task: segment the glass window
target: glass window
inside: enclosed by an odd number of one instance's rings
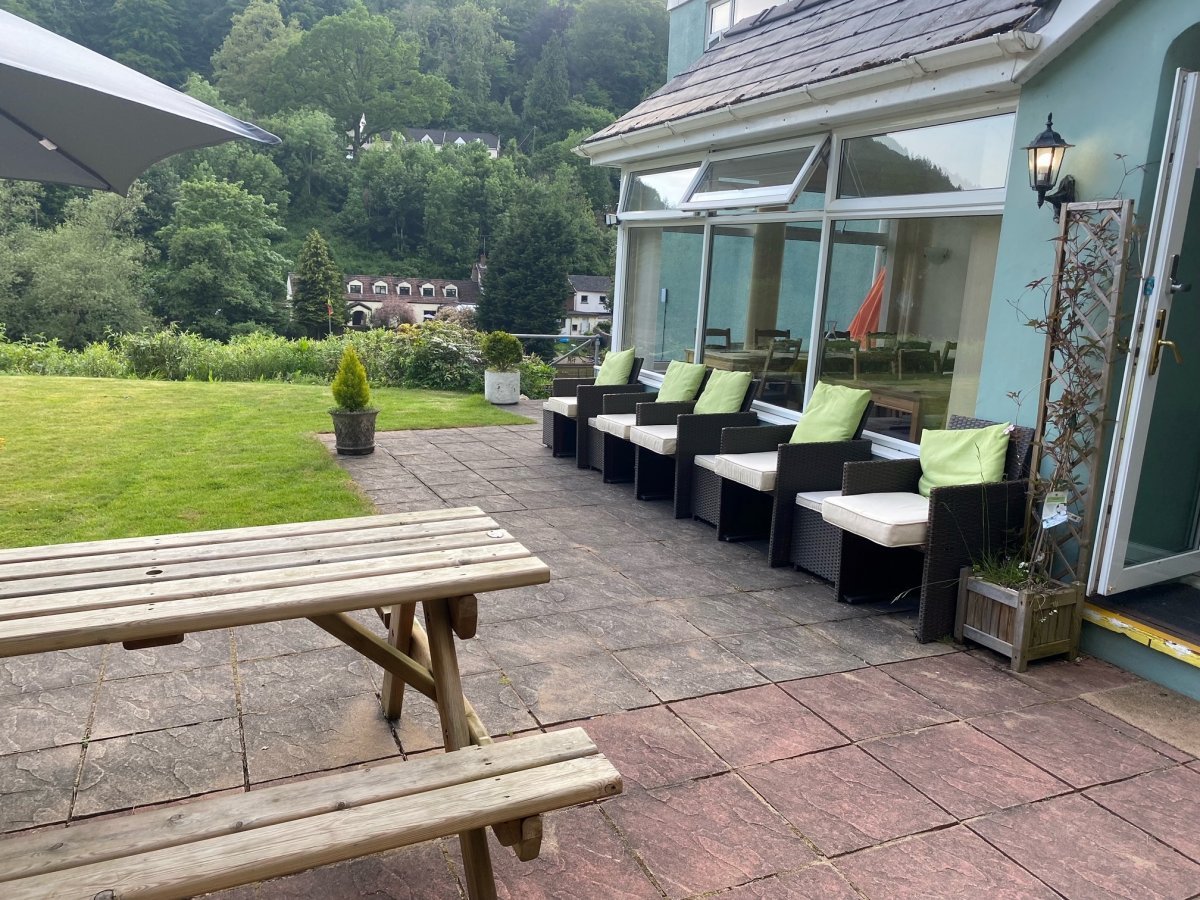
[[[645,359],[643,367],[646,371],[664,372],[671,360],[690,359],[695,343],[704,235],[702,225],[656,228],[633,228],[628,231],[624,300],[624,330],[622,347],[637,347],[637,355]]]
[[[634,173],[630,177],[626,201],[622,211],[627,212],[678,209],[685,192],[694,179],[701,165],[697,163],[688,166]]]
[[[406,283],[403,283],[397,286],[397,295],[408,296],[411,294],[411,289],[410,285]]]
[[[388,291],[386,282],[376,282],[373,286],[373,293],[376,295],[386,295]]]
[[[887,133],[843,141],[838,188],[838,198],[853,198],[965,191],[1005,187],[1013,139],[1014,113],[997,116]]]
[[[362,284],[356,281],[354,282],[350,282],[348,286],[348,292],[352,294],[362,294]]]
[[[444,288],[444,295],[449,298],[457,298],[458,294],[458,290],[456,286],[451,285]]]
[[[724,0],[711,6],[709,12],[709,27],[708,31],[710,38],[718,36],[729,28],[733,22],[733,0]]]
[[[421,297],[435,297],[435,290],[433,284],[426,284],[421,287]]]
[[[815,293],[821,225],[817,223],[781,223],[714,226],[704,343],[704,363],[715,369],[750,371],[761,381],[757,400],[792,409],[802,408]]]
[[[713,160],[707,163],[696,185],[681,208],[686,209],[768,205],[790,202],[796,183],[814,155],[814,144],[798,148],[746,157],[737,157]]]
[[[950,414],[974,415],[1001,218],[990,216],[835,222],[823,323],[824,337],[819,368],[821,380],[871,389],[874,402],[867,430],[917,442],[922,428],[944,428]]]

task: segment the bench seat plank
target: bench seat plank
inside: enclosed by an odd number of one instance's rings
[[[248,592],[181,599],[168,602],[135,603],[118,607],[0,621],[0,657],[12,656],[158,637],[241,625],[245,625],[479,593],[549,582],[550,568],[533,556],[450,567]]]
[[[495,538],[483,546],[438,550],[368,559],[331,562],[316,560],[289,568],[200,577],[161,582],[148,578],[145,583],[55,593],[49,591],[37,595],[7,599],[0,606],[0,622],[11,620],[133,605],[143,603],[161,603],[189,598],[244,593],[260,590],[347,581],[408,572],[427,571],[499,560],[529,558],[530,552],[510,538]]]
[[[181,533],[166,535],[36,546],[0,550],[0,565],[19,562],[71,558],[79,556],[209,545],[247,540],[308,535],[344,531],[356,531],[391,526],[443,522],[486,515],[479,507],[441,509],[264,526]]]
[[[98,554],[86,554],[67,559],[25,561],[0,564],[0,584],[14,580],[53,577],[139,567],[152,568],[209,561],[219,565],[223,561],[300,550],[310,551],[342,546],[360,546],[370,548],[374,544],[391,539],[408,540],[498,529],[494,520],[487,517],[471,517],[451,521],[321,533],[294,537],[261,539],[255,538],[204,545]]]
[[[235,795],[226,794],[143,811],[131,816],[81,822],[65,828],[43,830],[0,840],[0,884],[131,855],[192,843],[230,834],[242,834],[256,829],[382,801],[598,754],[595,744],[580,727],[534,735],[483,747],[469,747],[457,752],[386,762],[297,782],[274,785]],[[7,887],[0,894],[7,897]]]
[[[224,889],[458,833],[614,795],[621,790],[620,778],[612,764],[600,755],[546,765],[292,821],[15,881],[5,884],[5,900],[41,900],[46,897],[89,899],[108,889],[116,900],[175,898]],[[292,783],[293,789],[302,789],[308,782]]]

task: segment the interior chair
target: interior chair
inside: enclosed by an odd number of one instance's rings
[[[633,480],[635,461],[633,445],[630,441],[630,432],[638,422],[638,408],[640,404],[659,402],[666,403],[693,401],[701,394],[711,372],[702,365],[676,361],[671,362],[657,391],[610,393],[602,397],[602,411],[597,415],[587,419],[589,448],[588,461],[591,468],[601,471],[605,483],[623,483]]]
[[[846,374],[857,380],[859,374],[858,361],[860,346],[858,341],[848,337],[825,337],[822,347],[822,373],[833,375],[838,374]]]
[[[777,339],[791,339],[790,329],[779,330],[771,329],[754,329],[754,341],[753,348],[760,349]]]
[[[542,443],[551,448],[553,457],[574,457],[582,449],[586,460],[586,446],[579,448],[577,423],[582,413],[584,421],[599,414],[603,397],[606,393],[621,392],[640,392],[645,389],[638,381],[643,358],[634,357],[624,383],[611,383],[612,378],[605,378],[604,364],[594,378],[554,378],[551,387],[551,395],[543,404],[542,431]],[[605,359],[606,363],[619,355],[610,352]]]
[[[637,421],[630,431],[630,443],[634,445],[634,478],[635,494],[639,500],[673,499],[679,482],[691,483],[691,469],[696,447],[705,441],[705,435],[716,435],[719,442],[720,429],[733,425],[748,425],[756,422],[756,416],[748,411],[759,386],[746,371],[713,371],[709,376],[697,401],[641,403],[636,408]]]
[[[895,372],[897,363],[898,345],[897,335],[893,332],[871,332],[866,335],[861,348],[855,358],[856,371],[860,373],[875,372]]]
[[[694,456],[690,515],[716,526],[718,539],[730,541],[769,538],[768,559],[771,566],[789,565],[794,542],[792,506],[798,492],[835,491],[840,487],[844,463],[870,459],[871,442],[860,438],[870,407],[870,392],[820,382],[798,425],[760,425],[752,427],[727,427],[721,432],[718,450]]]
[[[706,328],[704,333],[705,337],[704,345],[704,349],[730,350],[732,345],[731,340],[732,329],[728,328],[723,329],[717,328]]]
[[[770,341],[767,350],[767,354],[758,387],[758,399],[765,402],[784,406],[791,398],[794,383],[791,375],[799,360],[803,340],[797,339],[776,338]],[[801,372],[801,384],[804,376]]]
[[[896,373],[899,378],[903,378],[906,373],[910,375],[922,372],[937,374],[939,367],[939,354],[931,349],[932,341],[925,339],[905,339],[897,341],[896,347]]]
[[[825,522],[841,530],[841,545],[835,589],[839,600],[884,599],[915,591],[920,593],[916,637],[923,642],[939,639],[953,631],[960,570],[992,553],[1000,553],[1023,527],[1033,429],[1022,427],[1001,428],[994,422],[952,415],[947,431],[925,431],[922,441],[923,458],[850,462],[845,466],[840,494],[823,500],[820,511]],[[936,487],[929,447],[934,446],[931,436],[946,435],[957,430],[999,428],[1004,461],[996,460],[997,481],[977,482],[984,454],[972,445],[962,457],[960,471],[974,470],[976,483],[957,483]],[[930,487],[927,499],[919,490],[924,474]]]
[[[939,361],[938,372],[941,375],[953,374],[957,347],[959,342],[947,340],[942,351]]]

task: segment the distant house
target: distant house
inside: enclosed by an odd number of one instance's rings
[[[445,306],[463,306],[474,308],[479,301],[482,273],[487,267],[478,262],[473,268],[471,279],[455,280],[409,276],[348,274],[343,276],[344,286],[344,325],[350,327],[366,327],[383,324],[396,319],[409,319],[416,321],[433,318],[439,309]],[[294,273],[289,273],[287,280],[287,295],[290,302],[292,296]]]
[[[452,131],[440,129],[429,129],[407,128],[399,132],[386,131],[373,136],[363,149],[389,149],[398,137],[403,142],[410,142],[431,144],[437,151],[449,145],[464,146],[474,143],[480,143],[484,145],[492,159],[499,157],[500,147],[499,135],[486,133]]]
[[[568,278],[572,288],[572,293],[565,306],[566,310],[561,333],[565,335],[580,335],[590,333],[601,319],[611,319],[609,300],[612,290],[612,280],[609,276],[581,275],[570,274]]]

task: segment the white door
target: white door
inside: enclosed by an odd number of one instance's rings
[[[1091,593],[1110,594],[1200,572],[1200,284],[1200,244],[1200,73],[1178,71],[1162,164],[1147,240],[1146,261],[1131,340],[1134,346],[1128,361],[1119,402],[1116,435],[1110,458],[1096,554],[1089,587]]]

